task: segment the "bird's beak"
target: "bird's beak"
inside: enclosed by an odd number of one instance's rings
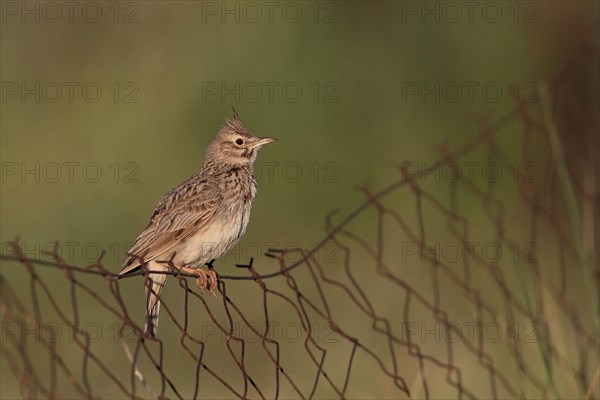
[[[266,138],[258,138],[255,142],[251,144],[250,149],[260,148],[262,146],[266,144],[272,143],[276,141],[277,141],[277,139],[269,137],[264,137]]]

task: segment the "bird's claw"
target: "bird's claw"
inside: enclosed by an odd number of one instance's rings
[[[201,292],[204,293],[207,288],[212,295],[216,296],[216,292],[218,280],[218,277],[215,271],[211,270],[198,269],[196,272],[197,276],[196,283]]]

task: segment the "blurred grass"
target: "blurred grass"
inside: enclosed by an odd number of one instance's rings
[[[478,130],[473,116],[485,114],[492,120],[516,105],[508,87],[547,80],[565,63],[589,26],[597,23],[598,2],[539,2],[538,23],[523,24],[504,18],[499,22],[422,23],[417,19],[402,23],[402,2],[339,2],[338,23],[313,23],[308,17],[298,22],[223,23],[216,17],[202,23],[202,2],[141,1],[136,24],[116,24],[104,19],[98,23],[21,23],[10,19],[0,25],[0,73],[2,82],[100,82],[105,94],[97,104],[81,101],[52,103],[11,100],[0,103],[1,162],[47,165],[52,162],[99,163],[103,178],[97,183],[86,182],[79,173],[71,183],[65,177],[57,183],[25,181],[12,177],[2,181],[0,238],[3,244],[19,235],[31,251],[55,240],[77,243],[71,262],[79,265],[90,260],[82,251],[86,243],[109,250],[106,265],[117,272],[127,246],[144,226],[160,196],[193,173],[201,165],[204,150],[233,104],[253,133],[278,137],[280,142],[262,151],[257,162],[263,174],[259,179],[259,191],[248,230],[239,247],[243,249],[254,243],[295,243],[309,248],[324,235],[323,216],[337,206],[344,214],[363,199],[353,188],[365,184],[377,189],[400,177],[394,165],[405,160],[428,164],[440,158],[433,145],[446,141],[454,149],[474,136]],[[472,102],[402,100],[402,84],[406,83],[495,82],[504,90],[499,102],[491,103],[479,96]],[[203,96],[203,83],[298,82],[305,92],[298,103],[285,102],[279,94],[272,103],[264,97],[255,103]],[[529,210],[520,210],[510,180],[502,180],[498,196],[514,200],[507,205],[513,236],[528,235],[529,227],[522,223]],[[491,232],[477,201],[467,194],[459,200],[461,210],[483,226],[474,226],[474,236],[483,239]],[[497,139],[508,154],[521,154],[520,124],[514,123]],[[138,103],[112,102],[109,85],[136,82]],[[313,102],[310,88],[313,83],[337,85],[336,103]],[[141,306],[141,285],[127,281],[127,301]],[[16,395],[16,383],[2,374],[2,397]],[[299,165],[302,176],[296,183],[284,175],[283,165]],[[447,186],[433,184],[428,187],[441,201],[449,202]],[[129,161],[137,166],[136,183],[123,183]],[[393,313],[395,306],[381,290],[380,306]],[[397,204],[409,210],[414,206],[411,196],[399,196]],[[410,270],[417,282],[421,273],[423,290],[429,286],[427,272]],[[486,162],[486,150],[469,154],[469,161]],[[268,161],[278,163],[273,180],[265,176]],[[368,229],[373,221],[361,220],[351,226],[358,231]],[[272,271],[277,267],[263,258],[256,268]],[[47,274],[48,285],[60,285],[62,276]],[[218,270],[231,273],[232,264],[216,261]],[[372,387],[367,384],[353,393],[366,397]],[[166,300],[178,304],[174,289]],[[437,220],[432,214],[428,226],[436,226]],[[120,176],[114,183],[115,162]],[[332,182],[324,181],[333,170]],[[236,291],[250,290],[239,284]],[[440,241],[449,239],[440,231]],[[369,363],[360,368],[367,374]],[[108,343],[101,349],[111,351]],[[590,301],[582,294],[581,302]]]

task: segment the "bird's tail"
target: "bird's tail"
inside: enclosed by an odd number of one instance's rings
[[[149,273],[145,282],[146,306],[146,315],[144,328],[144,332],[151,337],[155,337],[157,332],[158,320],[160,305],[160,296],[166,280],[167,276],[166,274],[157,274],[150,272]],[[168,267],[155,262],[150,262],[148,265],[148,271],[169,271]]]

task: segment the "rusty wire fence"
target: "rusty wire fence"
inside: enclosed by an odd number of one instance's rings
[[[581,95],[577,70],[582,63],[597,63],[597,49],[585,45],[553,80],[540,85],[536,103],[522,103],[495,121],[478,116],[479,134],[470,142],[454,150],[446,144],[436,146],[441,158],[425,166],[408,160],[398,165],[398,179],[382,190],[360,189],[366,201],[345,217],[333,212],[326,217],[326,237],[313,249],[269,249],[269,256],[277,261],[278,270],[263,274],[259,265],[250,265],[235,275],[221,275],[216,296],[200,293],[191,280],[174,272],[166,287],[176,291],[173,298],[163,299],[158,339],[143,337],[142,279],[139,275],[120,280],[99,261],[89,266],[70,265],[53,251],[47,261],[29,259],[15,239],[11,254],[4,254],[0,280],[0,306],[2,318],[2,382],[17,382],[22,398],[575,398],[598,398],[598,383],[598,120]],[[465,173],[464,164],[473,165],[474,153],[485,166],[497,172],[482,180]],[[576,139],[588,152],[582,155],[563,143]],[[126,302],[124,294],[135,290],[141,302]],[[332,260],[324,250],[331,246],[340,256]],[[578,132],[568,132],[569,126],[578,126]]]

